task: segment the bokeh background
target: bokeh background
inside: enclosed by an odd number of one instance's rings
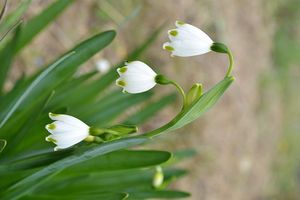
[[[175,20],[181,20],[197,26],[209,34],[214,40],[226,43],[231,49],[235,58],[234,75],[237,79],[218,104],[201,118],[192,124],[178,131],[162,137],[151,145],[159,149],[175,150],[180,149],[194,149],[198,152],[195,157],[181,164],[190,170],[190,174],[185,178],[177,182],[174,187],[191,192],[193,196],[189,199],[218,200],[224,199],[239,200],[282,199],[295,200],[300,198],[300,82],[300,0],[142,0],[77,0],[52,24],[31,43],[19,56],[10,74],[10,80],[6,85],[7,90],[22,73],[31,74],[75,44],[94,33],[109,29],[116,29],[118,34],[113,44],[82,67],[80,73],[95,69],[99,60],[106,59],[114,64],[125,57],[127,53],[144,41],[149,34],[163,24],[163,30],[158,39],[144,55],[142,59],[156,70],[166,74],[179,82],[187,91],[195,81],[203,84],[205,90],[223,78],[228,63],[226,55],[212,53],[190,58],[171,58],[168,53],[162,50],[162,43],[167,40],[166,31],[174,27]],[[180,97],[176,101],[140,129],[147,130],[160,126],[177,114]],[[24,21],[38,13],[53,1],[47,0],[33,0],[29,9],[24,16]],[[155,89],[158,95],[174,88],[157,86]],[[8,9],[14,9],[21,0],[10,0]]]

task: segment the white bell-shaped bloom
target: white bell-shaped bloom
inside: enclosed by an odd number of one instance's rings
[[[64,149],[72,146],[80,142],[85,139],[89,136],[89,126],[85,124],[85,123],[74,117],[69,115],[61,114],[57,114],[49,113],[49,117],[53,120],[56,120],[52,123],[45,126],[45,128],[52,134],[47,137],[46,136],[46,141],[52,142],[56,144],[57,145],[54,149],[55,151],[60,149]]]
[[[140,61],[131,61],[133,62],[126,63],[125,62],[126,66],[116,69],[120,77],[116,81],[116,85],[117,85],[123,88],[123,92],[134,93],[139,93],[147,91],[154,87],[156,85],[155,78],[157,74],[146,64]]]
[[[211,47],[213,43],[212,39],[205,33],[198,28],[194,26],[177,20],[175,24],[177,28],[168,31],[168,34],[170,41],[163,44],[163,49],[164,49],[171,52],[171,56],[189,57],[190,56],[200,55],[208,52],[211,51]]]

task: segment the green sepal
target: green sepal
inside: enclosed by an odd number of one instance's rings
[[[211,47],[211,50],[219,53],[229,53],[229,49],[228,48],[225,44],[221,43],[219,43],[215,42]]]
[[[158,75],[155,77],[155,81],[157,84],[166,85],[172,83],[172,81],[171,81],[166,77],[163,75]]]
[[[188,92],[187,94],[186,101],[187,105],[190,105],[201,97],[202,93],[202,84],[201,84],[198,83],[194,84]]]
[[[120,125],[115,125],[108,128],[108,130],[110,130],[120,133],[120,135],[125,135],[135,133],[138,131],[138,127],[134,125],[118,124]]]

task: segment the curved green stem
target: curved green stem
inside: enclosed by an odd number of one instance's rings
[[[234,61],[233,56],[230,50],[228,48],[227,53],[227,54],[229,58],[229,66],[226,74],[225,77],[227,77],[231,76],[232,71],[233,69]]]
[[[170,84],[174,85],[177,89],[181,95],[182,97],[183,104],[182,109],[184,109],[186,107],[187,103],[186,96],[184,91],[182,87],[174,81],[170,81]]]
[[[175,86],[181,95],[183,99],[183,104],[182,109],[184,109],[187,103],[186,102],[186,96],[184,91],[180,85],[174,81],[170,80],[166,77],[163,75],[160,74],[155,77],[155,82],[162,85],[166,85],[171,84]]]

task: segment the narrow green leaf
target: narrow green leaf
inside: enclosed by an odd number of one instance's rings
[[[198,154],[198,152],[192,149],[187,149],[183,150],[176,151],[171,155],[173,155],[171,159],[169,159],[167,163],[164,164],[164,166],[173,166],[174,164],[182,162],[184,160],[194,157]]]
[[[84,162],[93,158],[118,150],[127,148],[141,144],[146,142],[149,139],[138,137],[134,137],[130,138],[126,138],[117,140],[107,143],[100,145],[96,145],[83,152],[78,153],[74,155],[67,157],[47,166],[39,171],[33,174],[18,182],[9,188],[2,196],[2,200],[6,200],[7,199],[11,200],[16,199],[25,195],[29,193],[34,189],[39,186],[42,182],[47,180],[50,176],[55,174],[61,171],[66,168],[78,163]]]
[[[43,79],[47,77],[49,73],[50,73],[58,66],[65,61],[68,57],[72,56],[75,52],[71,52],[60,59],[52,65],[50,66],[33,81],[30,85],[18,99],[14,104],[10,106],[6,114],[0,124],[0,128],[2,127],[11,116],[18,108],[26,98],[28,98],[32,92],[33,90],[34,92],[35,88],[39,87],[39,85]]]
[[[137,48],[126,57],[127,59],[127,61],[132,61],[141,56],[142,53],[148,49],[151,44],[155,41],[163,29],[165,25],[165,23],[163,23],[153,32],[151,34],[144,43]]]
[[[29,21],[25,24],[20,36],[20,39],[18,43],[16,51],[18,52],[20,50],[25,46],[39,33],[59,15],[63,11],[74,1],[72,0],[57,0],[39,14],[35,16]]]
[[[68,150],[61,151],[55,152],[51,149],[53,151],[44,153],[36,154],[29,156],[22,157],[18,159],[0,164],[0,175],[11,173],[16,173],[14,172],[22,170],[33,169],[39,167],[48,165],[54,162],[64,158],[71,155],[73,153],[72,149]]]
[[[0,114],[0,121],[1,119],[0,127],[2,127],[5,123],[17,109],[19,107],[28,108],[35,105],[34,102],[38,102],[39,99],[43,98],[56,87],[64,81],[73,75],[79,66],[91,57],[100,50],[106,46],[112,41],[115,36],[115,31],[107,31],[102,33],[98,34],[87,40],[78,45],[68,53],[52,64],[36,77],[33,81],[19,98],[9,106],[7,110]],[[23,109],[23,112],[26,112],[26,109]]]
[[[173,100],[176,99],[176,95],[175,94],[171,94],[166,96],[165,96],[155,102],[147,104],[147,105],[137,112],[131,116],[127,118],[127,120],[123,123],[126,124],[140,124],[144,122],[155,115],[156,113],[160,111],[165,107],[171,103],[175,101]]]
[[[0,67],[0,94],[2,94],[3,90],[3,88],[6,78],[7,75],[12,62],[14,52],[15,52],[20,33],[20,27],[19,25],[13,37],[4,48],[0,50],[0,58],[1,62]]]
[[[19,22],[21,17],[22,16],[29,6],[31,2],[31,0],[23,0],[15,10],[11,12],[4,18],[3,19],[0,24],[0,32],[2,35],[4,31],[5,32],[13,26],[15,25],[13,24],[17,24],[18,20]]]
[[[152,137],[160,134],[164,132],[168,132],[182,127],[190,123],[198,118],[213,106],[221,97],[234,80],[234,77],[225,77],[225,78],[208,91],[204,94],[196,101],[192,104],[188,106],[185,110],[181,112],[171,121],[162,127],[144,134],[144,135],[148,137]]]
[[[67,191],[75,195],[83,193],[106,192],[124,192],[128,193],[136,191],[145,190],[149,190],[153,189],[152,184],[152,180],[155,172],[153,167],[149,169],[140,169],[122,170],[103,172],[93,172],[89,174],[75,176],[71,174],[66,174],[54,177],[48,181],[36,191],[36,193],[56,195],[63,195]],[[164,169],[164,173],[165,181],[168,182],[175,179],[180,177],[186,174],[186,170],[174,169]],[[48,190],[49,187],[52,190]]]
[[[135,168],[139,168],[153,166],[161,164],[169,160],[171,156],[171,153],[163,151],[143,150],[137,150],[135,151],[122,151],[114,152],[92,159],[87,162],[74,165],[71,167],[61,172],[61,175],[74,174],[78,174],[76,175],[82,174],[82,175],[94,172],[129,169]]]
[[[21,198],[20,200],[80,200],[89,199],[108,200],[120,200],[127,199],[125,198],[129,195],[125,193],[101,193],[99,194],[88,194],[76,195],[66,194],[58,196],[50,195],[29,195]]]
[[[3,17],[6,10],[7,2],[7,0],[4,1],[4,5],[3,5],[1,10],[0,13],[0,22]]]
[[[152,190],[145,191],[129,192],[129,197],[126,199],[131,200],[149,199],[157,198],[161,199],[186,198],[190,196],[190,194],[185,192],[180,191],[164,190],[156,190],[158,191]]]
[[[105,74],[99,78],[93,81],[86,86],[86,89],[80,92],[80,95],[77,95],[77,99],[78,98],[84,97],[86,99],[93,99],[95,95],[99,94],[99,92],[101,92],[109,86],[118,78],[118,73],[117,75],[116,69],[124,64],[124,61],[129,60],[134,60],[140,57],[151,45],[156,40],[164,25],[161,25],[161,26],[151,33],[143,43],[135,49],[127,56],[125,57],[123,61],[118,64],[114,65],[115,67]]]
[[[101,106],[99,109],[94,108],[93,113],[88,120],[91,124],[95,124],[98,126],[102,125],[106,125],[112,120],[119,116],[121,112],[122,113],[128,109],[128,108],[143,102],[148,99],[152,96],[152,92],[146,92],[148,93],[144,93],[136,95],[123,95],[128,97],[123,100],[116,103],[114,103],[110,102],[106,107]],[[99,102],[100,106],[101,102]]]

